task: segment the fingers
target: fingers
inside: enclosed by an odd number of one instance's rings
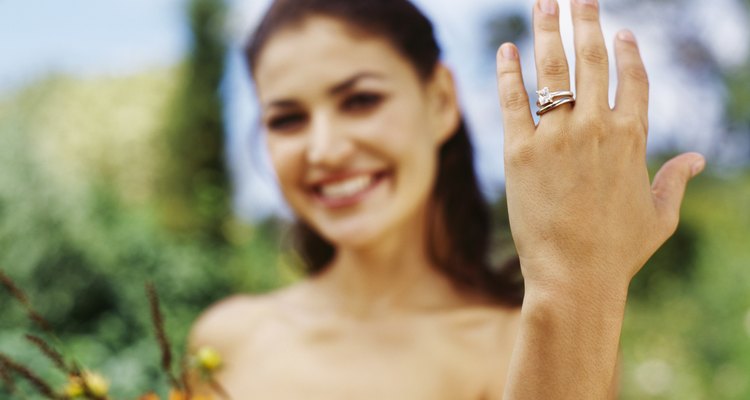
[[[609,78],[608,55],[599,20],[599,6],[597,0],[572,0],[571,5],[574,30],[574,38],[576,57],[576,89],[578,97],[577,104],[584,106],[605,107],[609,108],[608,99],[608,90]]]
[[[645,130],[647,131],[648,127],[648,109],[649,87],[647,74],[637,46],[635,38],[630,31],[624,30],[618,33],[615,42],[615,50],[618,75],[618,85],[615,103],[615,111],[626,114],[638,116],[642,121]]]
[[[652,191],[659,216],[669,229],[671,234],[676,229],[679,218],[680,208],[686,187],[689,180],[701,172],[705,166],[705,160],[703,156],[697,153],[685,153],[673,158],[663,165],[654,178],[652,186]]]
[[[534,8],[533,16],[535,57],[536,63],[538,88],[548,87],[551,91],[570,90],[570,73],[561,38],[559,24],[559,8],[556,0],[538,0]]]
[[[497,52],[497,68],[498,86],[503,119],[506,144],[511,140],[530,133],[534,128],[534,122],[530,111],[528,95],[525,88],[517,49],[512,43],[504,43]]]

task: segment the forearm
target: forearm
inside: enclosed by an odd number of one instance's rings
[[[610,289],[580,286],[575,288],[528,289],[523,305],[520,330],[513,354],[504,397],[506,400],[533,399],[605,399],[611,397],[611,388],[617,367],[618,349],[625,304],[627,288]]]

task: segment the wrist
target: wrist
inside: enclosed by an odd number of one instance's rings
[[[616,363],[625,307],[627,288],[601,287],[588,287],[579,283],[559,283],[553,286],[535,284],[528,285],[522,308],[519,343],[514,351],[515,363],[525,368],[516,370],[515,376],[516,382],[523,382],[525,390],[534,390],[512,398],[560,398],[559,390],[553,389],[573,385],[565,398],[586,398],[595,399],[606,398],[609,387],[601,382],[612,382],[616,369]]]
[[[593,314],[607,317],[622,318],[626,304],[629,282],[608,277],[597,278],[590,276],[567,276],[555,279],[525,279],[524,307],[536,307],[554,310],[559,313],[586,314]]]
[[[627,290],[619,290],[615,289],[605,290],[577,285],[569,286],[561,285],[554,288],[542,288],[526,285],[523,308],[530,310],[547,310],[558,315],[581,316],[591,315],[591,317],[623,319],[627,298]]]

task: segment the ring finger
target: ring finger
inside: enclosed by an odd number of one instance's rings
[[[556,0],[538,0],[533,14],[535,58],[537,73],[538,89],[548,87],[550,91],[570,90],[570,73],[561,38],[559,26],[559,8]]]

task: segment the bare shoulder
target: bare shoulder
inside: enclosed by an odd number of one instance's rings
[[[491,308],[489,312],[490,316],[489,320],[490,324],[494,326],[495,337],[496,341],[494,343],[498,346],[498,350],[505,354],[509,354],[514,346],[520,326],[521,318],[521,307],[496,306]]]
[[[267,302],[264,296],[240,295],[235,295],[221,300],[211,306],[200,315],[193,325],[190,334],[190,340],[191,344],[202,345],[210,344],[205,342],[219,341],[235,334],[238,329],[238,321],[253,319],[252,317],[262,315],[263,311],[267,306]]]
[[[470,308],[466,311],[464,317],[467,322],[471,321],[482,327],[488,341],[504,349],[513,345],[520,323],[520,308],[497,305]]]
[[[485,328],[479,340],[480,350],[485,352],[480,356],[481,361],[474,363],[478,368],[474,371],[478,376],[482,376],[484,391],[482,398],[487,399],[502,399],[505,386],[505,378],[508,374],[513,350],[517,339],[521,322],[521,307],[494,306],[486,308],[479,312],[478,318],[482,321]]]
[[[193,350],[203,346],[210,346],[222,353],[233,350],[249,339],[250,333],[256,331],[258,327],[273,321],[278,315],[277,309],[284,298],[289,296],[295,289],[292,287],[265,294],[253,295],[243,294],[230,296],[213,304],[198,317],[192,326],[189,337],[189,346]]]
[[[461,341],[460,346],[450,340],[446,343],[452,346],[460,348],[464,353],[473,353],[482,359],[488,359],[486,354],[494,354],[490,359],[503,363],[512,350],[520,327],[520,308],[492,303],[471,304],[451,310],[447,310],[440,319],[442,326],[441,331],[449,334],[449,338],[454,338]]]
[[[450,312],[449,314],[453,315],[456,321],[461,321],[471,326],[480,325],[487,327],[494,327],[501,331],[515,333],[520,322],[521,308],[513,306],[491,303],[479,303],[472,304],[459,308],[457,312]]]
[[[192,351],[204,346],[209,346],[224,354],[227,348],[231,348],[241,339],[243,332],[252,327],[262,316],[269,305],[264,296],[241,295],[235,295],[217,302],[202,313],[194,323],[189,334],[189,346]]]

